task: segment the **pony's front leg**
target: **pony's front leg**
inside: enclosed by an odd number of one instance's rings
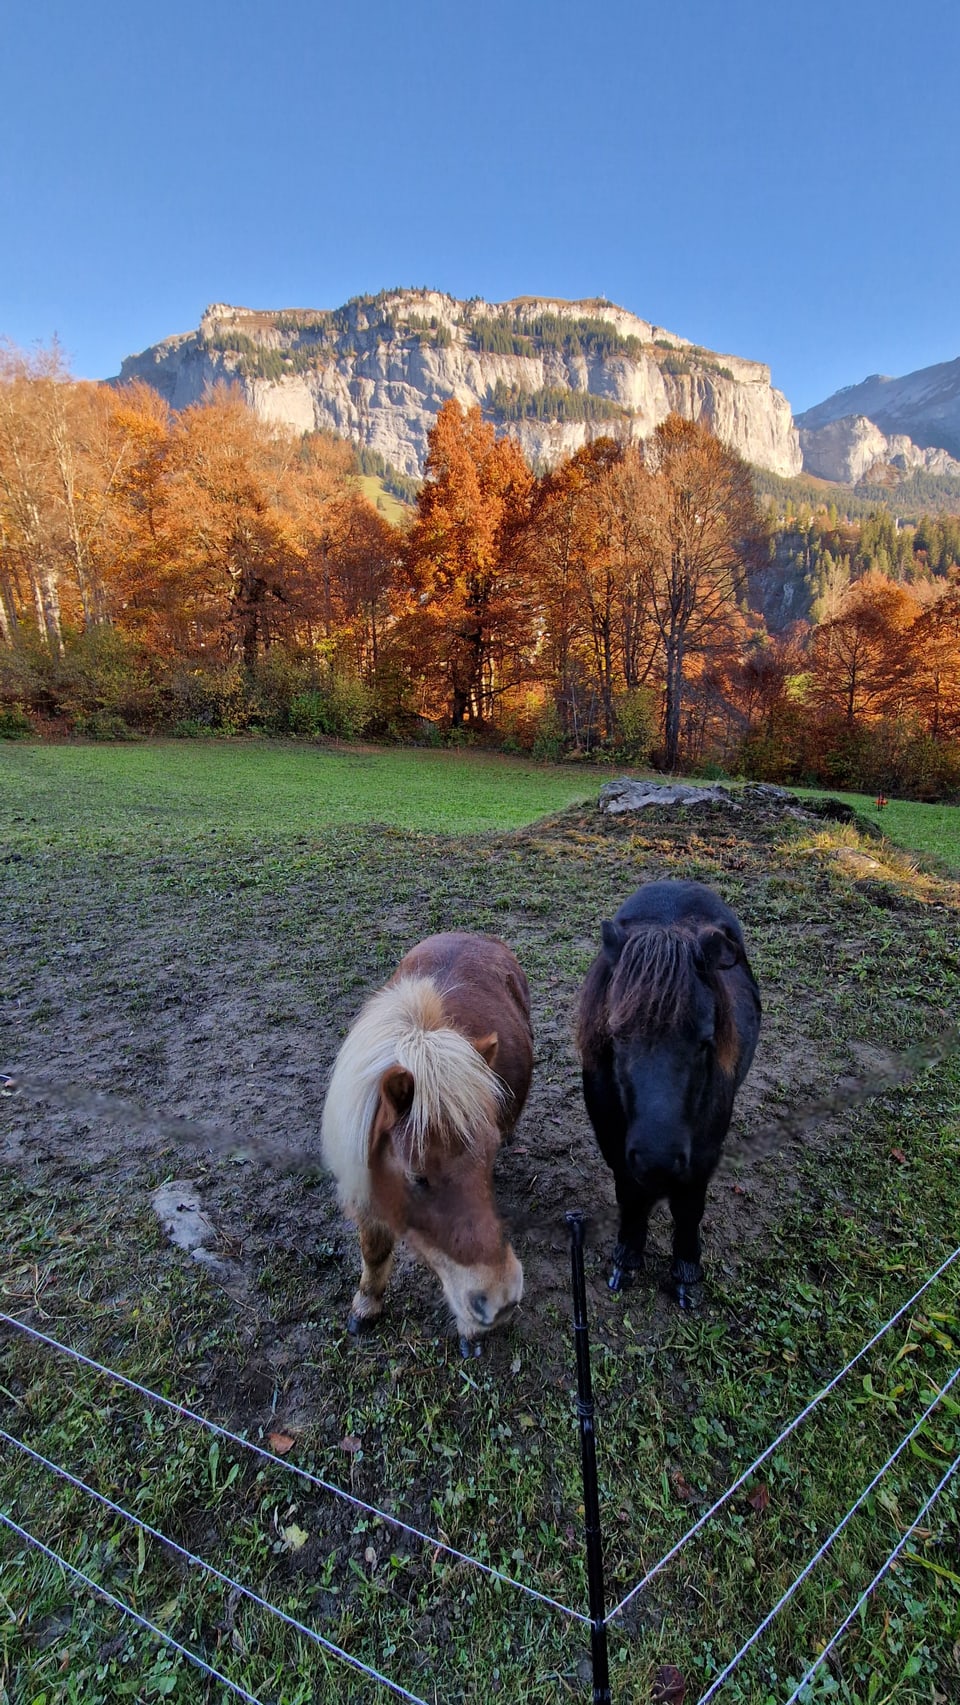
[[[395,1239],[388,1227],[377,1221],[365,1221],[360,1224],[359,1231],[362,1266],[359,1287],[353,1299],[347,1325],[349,1333],[357,1335],[378,1318],[383,1308],[383,1300],[393,1267]]]
[[[654,1204],[654,1198],[639,1188],[631,1178],[618,1172],[615,1176],[616,1195],[620,1211],[619,1238],[613,1252],[608,1287],[613,1293],[630,1287],[634,1275],[643,1271],[649,1215]]]
[[[670,1276],[679,1306],[684,1309],[693,1308],[695,1299],[690,1290],[702,1281],[700,1226],[705,1206],[707,1181],[693,1183],[672,1193],[669,1199],[674,1224],[673,1259]]]

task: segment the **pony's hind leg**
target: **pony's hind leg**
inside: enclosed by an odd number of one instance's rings
[[[356,1336],[378,1318],[383,1308],[383,1301],[393,1266],[395,1239],[390,1229],[377,1221],[368,1221],[361,1224],[359,1230],[362,1267],[358,1290],[353,1297],[347,1331]]]

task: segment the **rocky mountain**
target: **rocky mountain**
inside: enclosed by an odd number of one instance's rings
[[[805,470],[829,479],[854,480],[862,478],[878,461],[908,472],[921,468],[934,473],[960,474],[960,358],[894,378],[875,374],[857,385],[846,387],[797,417],[803,448]]]
[[[407,475],[422,475],[429,431],[443,401],[455,397],[465,408],[477,404],[498,429],[516,434],[533,465],[549,464],[603,433],[627,440],[647,438],[670,411],[708,423],[721,439],[758,466],[789,476],[802,468],[798,436],[786,398],[771,386],[769,368],[761,363],[713,353],[601,299],[571,302],[548,298],[521,298],[502,304],[460,300],[428,290],[401,290],[355,299],[338,309],[268,312],[216,304],[206,310],[196,331],[169,338],[123,362],[120,380],[145,379],[178,410],[200,399],[209,385],[225,380],[237,383],[261,416],[300,431],[327,430],[352,439]]]
[[[825,479],[853,486],[890,473],[902,475],[918,471],[960,477],[960,464],[942,448],[921,448],[906,434],[886,434],[865,414],[842,416],[816,428],[801,427],[799,433],[804,471]]]

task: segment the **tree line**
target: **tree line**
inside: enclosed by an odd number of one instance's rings
[[[452,401],[438,412],[423,480],[406,526],[394,527],[360,494],[353,448],[321,433],[295,437],[260,420],[236,392],[222,387],[177,415],[144,383],[115,388],[71,381],[56,349],[28,356],[8,347],[0,358],[0,727],[7,733],[269,732],[431,740],[491,740],[544,757],[580,755],[791,780],[949,796],[960,784],[960,519],[939,515],[902,529],[883,510],[852,523],[823,508],[777,516],[759,500],[751,470],[704,427],[671,415],[642,447],[600,437],[549,471],[534,473],[515,440]],[[807,585],[809,614],[782,632],[767,631],[755,587],[784,564]]]

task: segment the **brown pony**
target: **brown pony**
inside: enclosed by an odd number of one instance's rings
[[[428,938],[406,954],[388,984],[368,1001],[347,1035],[335,1062],[322,1117],[322,1157],[337,1181],[340,1203],[359,1228],[362,1270],[347,1327],[354,1333],[380,1315],[398,1238],[405,1238],[419,1258],[438,1275],[458,1326],[463,1354],[479,1353],[479,1337],[511,1314],[522,1296],[523,1270],[502,1229],[493,1198],[492,1173],[497,1150],[520,1116],[529,1088],[533,1053],[527,980],[511,949],[493,937],[448,932]]]

